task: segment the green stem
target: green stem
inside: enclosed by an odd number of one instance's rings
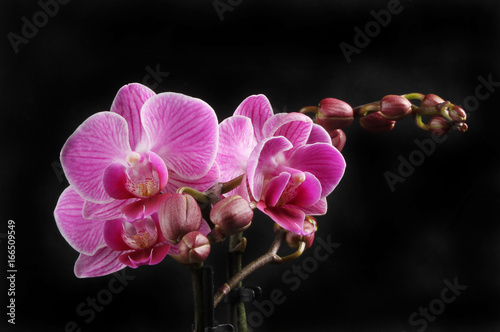
[[[221,183],[222,186],[220,194],[224,194],[238,187],[241,183],[244,176],[244,174],[243,174],[227,182]]]
[[[428,124],[424,124],[422,119],[422,115],[418,114],[415,114],[414,117],[415,122],[418,127],[424,130],[429,130],[429,126]]]
[[[203,301],[203,286],[202,265],[200,264],[195,266],[190,267],[193,291],[194,309],[194,327],[193,332],[204,332],[204,324]]]
[[[301,113],[306,114],[314,114],[318,113],[319,106],[307,106],[302,108],[297,112]]]
[[[364,105],[359,111],[358,115],[361,117],[363,117],[371,113],[375,112],[380,111],[380,103],[374,102],[376,103],[372,103]]]
[[[229,277],[233,276],[242,270],[242,255],[245,248],[245,242],[241,232],[237,234],[230,236],[229,242],[230,260],[231,264]],[[232,325],[236,327],[236,332],[248,332],[245,304],[239,301],[235,304],[230,302],[230,307],[229,311],[232,318],[236,320]],[[237,285],[238,288],[243,286],[241,280]]]
[[[412,99],[414,99],[422,101],[424,99],[425,95],[420,93],[411,93],[407,94],[401,95],[405,98],[409,100]]]
[[[363,117],[369,114],[380,110],[379,102],[372,102],[363,105],[357,106],[353,108],[353,116],[356,117]]]
[[[297,249],[294,253],[287,256],[281,258],[282,262],[283,263],[284,263],[297,258],[301,256],[306,248],[306,244],[304,241],[300,241],[299,243],[299,247]]]
[[[191,195],[194,198],[199,202],[202,203],[208,203],[209,201],[209,199],[205,194],[198,191],[192,188],[188,187],[182,187],[177,189],[177,193],[183,194],[183,193]]]

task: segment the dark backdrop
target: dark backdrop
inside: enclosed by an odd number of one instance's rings
[[[9,331],[64,331],[77,324],[81,331],[188,331],[192,320],[191,294],[188,270],[169,259],[156,266],[125,270],[123,287],[108,299],[110,281],[116,287],[114,276],[78,280],[72,270],[78,255],[59,234],[52,214],[58,197],[68,184],[61,174],[58,154],[68,136],[90,115],[109,108],[117,90],[129,82],[145,82],[157,92],[174,91],[201,98],[211,104],[222,121],[248,94],[265,93],[277,112],[292,112],[330,96],[342,99],[354,106],[379,99],[385,95],[413,92],[434,93],[467,109],[470,129],[465,135],[453,130],[445,139],[430,145],[430,135],[416,127],[410,119],[402,120],[390,134],[371,134],[362,130],[357,122],[345,130],[349,139],[343,153],[348,164],[344,179],[329,198],[329,214],[319,218],[317,238],[339,244],[324,262],[314,257],[319,241],[297,261],[280,266],[268,266],[245,281],[264,288],[258,306],[247,305],[253,331],[469,331],[499,331],[500,226],[499,221],[500,186],[497,103],[500,89],[498,3],[493,1],[300,1],[69,1],[54,7],[54,1],[33,1],[2,1],[0,12],[0,94],[2,110],[1,191],[1,324]],[[8,219],[16,222],[16,325],[7,324],[6,237]],[[271,222],[259,215],[247,235],[249,242],[247,260],[265,251],[272,238]],[[388,171],[397,174],[400,163],[412,157],[419,165],[391,190],[383,174]],[[208,262],[220,270],[224,262],[221,248],[215,248]],[[90,311],[87,300],[99,296],[106,304]],[[347,58],[339,44],[358,48]],[[370,29],[368,40],[358,36],[366,28]],[[416,152],[427,141],[427,155]],[[224,323],[223,310],[217,310],[218,318]],[[217,285],[225,281],[219,271]],[[35,22],[36,31],[26,26]],[[383,16],[388,7],[394,13]],[[428,310],[426,319],[419,311]]]

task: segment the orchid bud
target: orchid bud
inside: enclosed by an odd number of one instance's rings
[[[205,235],[198,231],[194,231],[185,235],[179,243],[178,250],[179,254],[178,257],[174,257],[180,262],[186,264],[194,264],[203,262],[207,259],[211,249],[210,242]]]
[[[401,96],[397,95],[388,95],[383,98],[380,102],[380,112],[383,117],[389,120],[400,120],[408,116],[412,111],[412,106],[411,102],[407,99]]]
[[[180,242],[184,235],[190,232],[199,230],[202,222],[202,213],[196,201],[192,196],[183,194],[175,193],[161,204],[158,210],[158,214],[161,231],[166,239],[171,243],[176,244]]]
[[[460,132],[466,132],[468,129],[468,125],[464,122],[458,122],[460,123],[456,123],[456,129]]]
[[[432,134],[440,136],[446,134],[451,130],[452,126],[449,122],[444,119],[440,117],[434,117],[432,118],[431,118],[428,124],[429,128],[429,130]]]
[[[421,103],[421,107],[434,107],[439,104],[444,102],[444,100],[440,97],[434,94],[426,94],[424,98]]]
[[[324,128],[328,131],[334,130],[346,127],[350,125],[353,121],[353,110],[351,106],[345,102],[341,100],[333,98],[324,98],[319,104],[318,112],[315,119],[316,123]]]
[[[453,105],[449,110],[449,115],[451,119],[455,122],[461,122],[465,121],[467,117],[466,113],[464,109],[457,105]]]
[[[343,151],[342,150],[345,145],[346,141],[346,137],[345,132],[340,129],[336,129],[338,130],[329,131],[329,135],[330,135],[332,141],[332,145],[339,151]]]
[[[214,224],[217,231],[225,235],[231,235],[239,233],[247,229],[251,224],[253,217],[253,211],[248,201],[247,201],[238,195],[234,195],[225,198],[215,204],[210,212],[210,219]]]
[[[370,132],[377,133],[382,133],[387,132],[393,129],[396,121],[391,121],[384,118],[379,112],[374,112],[376,113],[371,113],[366,116],[360,118],[360,125],[366,130]]]
[[[305,242],[307,248],[311,247],[314,240],[315,234],[317,228],[316,219],[311,216],[306,216],[303,228],[305,232],[310,233],[307,235],[301,235],[291,232],[287,232],[285,240],[290,247],[295,249],[299,247],[299,242]]]

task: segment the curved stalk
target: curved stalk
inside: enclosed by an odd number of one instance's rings
[[[284,263],[297,258],[301,256],[303,253],[306,247],[306,243],[304,241],[300,241],[299,243],[299,247],[294,253],[281,258],[281,262]]]
[[[181,194],[184,193],[191,195],[196,200],[201,203],[207,203],[209,202],[209,198],[205,194],[198,191],[192,188],[188,187],[182,187],[178,189],[177,190],[176,192]]]
[[[280,229],[281,230],[277,230],[275,238],[270,248],[266,253],[255,260],[236,273],[233,277],[229,279],[227,283],[220,287],[214,297],[214,307],[216,307],[227,294],[249,275],[258,269],[268,264],[273,263],[281,263],[282,259],[276,254],[281,245],[285,237],[286,233],[285,231]]]
[[[244,173],[236,178],[227,182],[225,182],[221,183],[222,187],[221,190],[221,194],[227,193],[228,192],[238,187],[241,183],[244,176]]]

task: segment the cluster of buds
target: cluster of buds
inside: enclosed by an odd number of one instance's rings
[[[169,253],[172,257],[182,264],[195,264],[200,263],[206,260],[210,252],[210,246],[211,242],[222,242],[226,236],[233,235],[244,231],[250,226],[253,218],[253,208],[250,203],[238,195],[229,196],[214,204],[210,212],[211,232],[208,224],[203,220],[203,216],[199,205],[193,196],[187,194],[175,193],[163,201],[158,210],[158,217],[161,231],[166,240],[177,246],[177,252]]]
[[[389,131],[393,129],[396,122],[412,115],[418,127],[436,135],[443,135],[447,133],[454,127],[463,132],[467,131],[466,118],[466,113],[461,107],[443,99],[433,94],[424,95],[419,93],[412,93],[403,95],[390,95],[386,96],[379,101],[363,105],[354,109],[354,115],[360,118],[360,125],[366,130],[371,132],[380,133]],[[409,100],[420,100],[420,106],[414,105]],[[430,118],[426,124],[422,121],[424,116]]]
[[[206,260],[210,252],[211,243],[218,243],[224,241],[226,237],[240,233],[249,228],[254,216],[254,205],[238,195],[233,195],[223,198],[213,205],[210,211],[210,226],[205,222],[199,205],[193,196],[183,193],[175,193],[163,201],[158,210],[158,216],[160,228],[165,239],[176,246],[174,252],[169,253],[177,262],[187,265],[197,264]],[[311,247],[317,228],[316,220],[311,216],[306,215],[303,228],[307,235],[302,235],[287,231],[285,239],[286,243],[292,248],[297,249],[302,246],[302,250]],[[279,225],[274,226],[283,230]]]
[[[449,132],[454,127],[461,132],[467,131],[468,127],[466,123],[466,113],[463,108],[448,101],[446,101],[436,95],[432,94],[423,95],[423,94],[414,93],[405,96],[410,99],[416,99],[421,101],[421,105],[415,110],[414,115],[416,123],[420,128],[427,130],[436,135],[443,135]],[[427,116],[431,117],[427,124],[423,124],[422,117]]]
[[[198,204],[192,196],[185,194],[175,193],[166,199],[160,206],[158,210],[158,217],[161,230],[165,238],[174,245],[178,245],[177,249],[178,253],[170,255],[179,262],[185,264],[194,264],[203,262],[208,256],[210,252],[210,243],[207,237],[200,231],[203,223],[202,213]]]
[[[436,135],[443,135],[447,133],[454,127],[461,132],[465,132],[467,129],[465,112],[461,107],[432,94],[425,95],[416,93],[401,95],[388,95],[377,101],[353,108],[344,101],[333,98],[326,98],[320,101],[319,106],[309,106],[301,109],[300,113],[315,113],[315,123],[323,127],[329,134],[332,140],[332,144],[340,151],[345,146],[346,136],[342,129],[352,124],[354,118],[358,116],[361,127],[370,132],[377,133],[382,133],[390,131],[395,127],[395,123],[412,115],[417,126]],[[414,105],[409,101],[415,99],[420,101],[420,106]],[[423,117],[430,117],[427,123],[423,123]]]

